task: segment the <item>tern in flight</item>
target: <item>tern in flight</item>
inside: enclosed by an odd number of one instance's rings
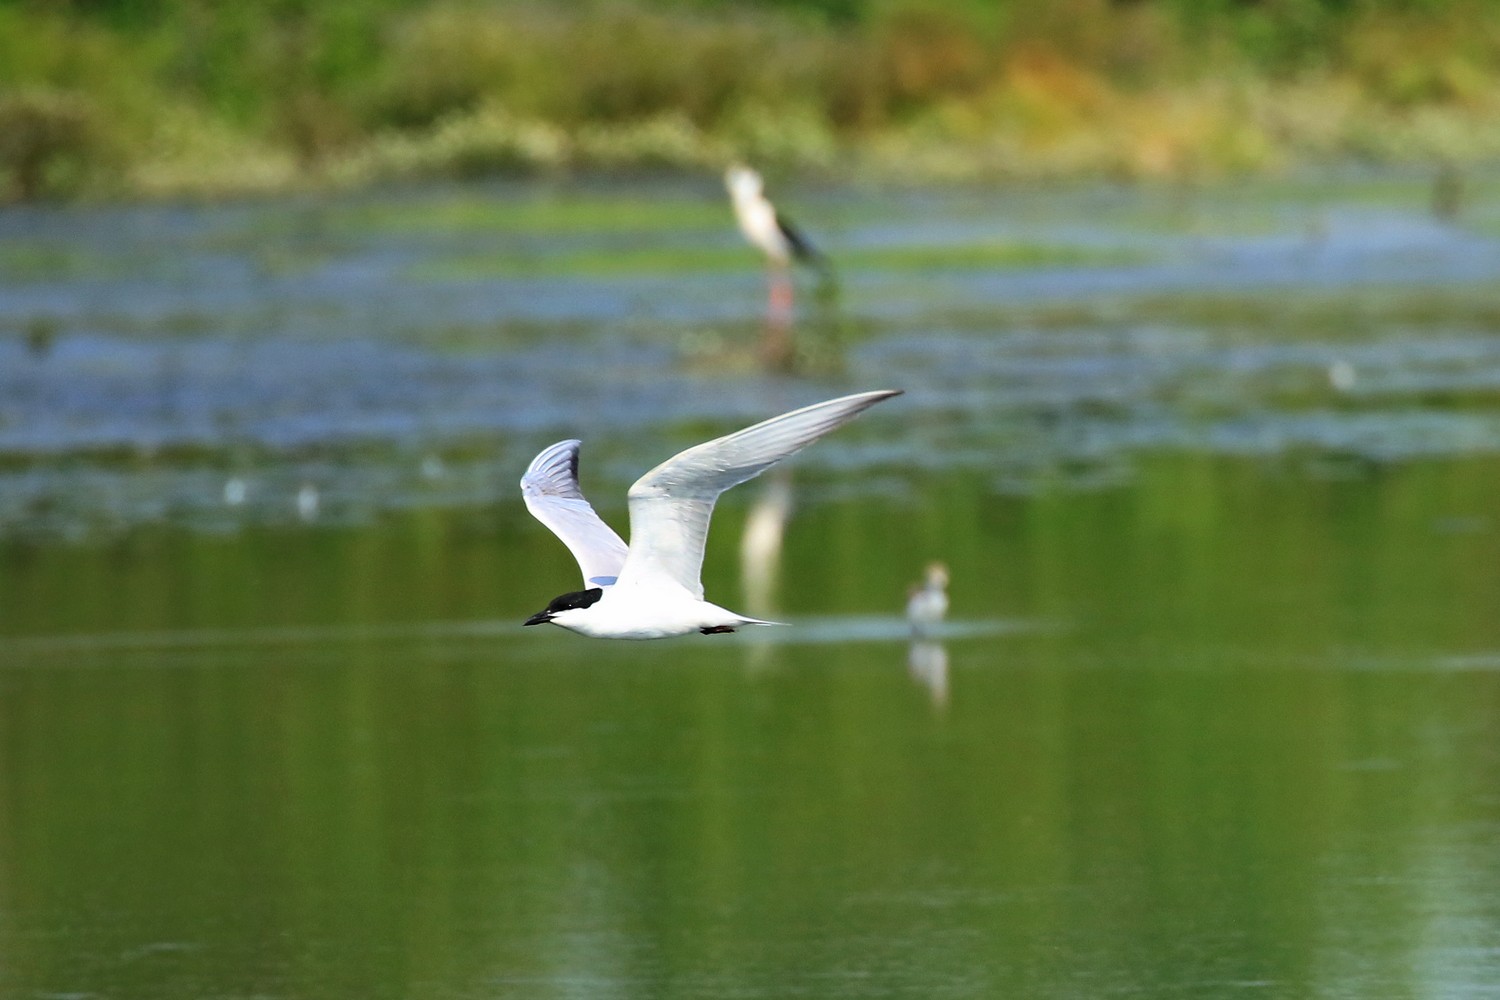
[[[828,262],[786,217],[780,214],[765,196],[762,178],[757,171],[742,165],[733,165],[725,173],[725,183],[731,197],[738,225],[748,242],[762,251],[772,266],[769,285],[770,307],[773,317],[783,318],[791,313],[793,288],[788,269],[793,260],[815,266],[827,277]]]
[[[693,633],[713,634],[734,632],[739,626],[780,624],[738,614],[704,600],[700,573],[712,510],[720,493],[751,478],[846,423],[874,404],[901,393],[898,389],[855,394],[807,406],[685,450],[643,475],[627,492],[632,537],[629,547],[601,520],[580,491],[577,480],[579,440],[564,440],[543,450],[530,464],[520,484],[529,511],[560,538],[579,563],[586,588],[559,596],[525,622],[527,626],[549,623],[595,638],[656,639]]]

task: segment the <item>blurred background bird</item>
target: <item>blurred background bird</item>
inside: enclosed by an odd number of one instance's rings
[[[774,321],[789,322],[794,302],[794,287],[789,267],[794,261],[815,268],[826,282],[831,276],[831,266],[826,258],[786,216],[778,212],[765,195],[763,179],[757,171],[737,163],[726,170],[725,183],[730,194],[738,226],[748,242],[766,256],[768,263],[768,314]]]
[[[922,583],[909,588],[906,615],[914,635],[924,635],[945,618],[950,603],[946,591],[949,580],[948,570],[944,563],[935,560],[927,565]]]

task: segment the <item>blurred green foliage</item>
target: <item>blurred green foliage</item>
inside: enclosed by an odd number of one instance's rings
[[[18,121],[0,154],[0,169],[12,196],[283,187],[298,182],[565,168],[706,168],[738,155],[789,168],[866,167],[910,175],[1098,174],[1175,176],[1263,168],[1305,156],[1477,160],[1500,152],[1500,2],[1407,0],[1063,0],[948,0],[775,0],[727,5],[698,0],[599,0],[551,5],[503,0],[287,0],[234,6],[202,0],[0,0],[0,125]]]

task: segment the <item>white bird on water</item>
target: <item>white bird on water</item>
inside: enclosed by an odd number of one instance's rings
[[[704,600],[700,575],[707,533],[715,501],[722,492],[755,476],[901,390],[881,390],[845,396],[792,411],[683,451],[642,476],[627,492],[632,535],[629,547],[601,520],[580,491],[577,480],[579,440],[566,440],[548,447],[532,461],[520,483],[528,510],[561,539],[579,563],[586,589],[563,594],[525,621],[525,626],[549,623],[595,638],[656,639],[693,633],[712,634],[734,632],[739,626],[780,624],[738,614]]]
[[[762,251],[772,266],[769,291],[772,316],[784,319],[791,311],[793,290],[787,270],[792,260],[812,264],[827,273],[827,261],[789,219],[779,213],[765,195],[763,182],[759,173],[743,165],[733,165],[725,173],[725,183],[731,197],[738,226],[748,242]]]
[[[317,487],[310,483],[304,482],[299,489],[296,498],[296,508],[299,518],[305,522],[310,522],[317,518],[320,504],[320,496]]]
[[[941,622],[947,612],[949,604],[946,588],[949,581],[948,569],[944,563],[934,561],[926,567],[923,583],[910,589],[906,609],[908,621],[914,634],[923,635],[933,626]]]
[[[238,506],[246,500],[247,490],[245,481],[237,476],[231,476],[225,483],[223,489],[223,497],[226,504],[230,506]]]

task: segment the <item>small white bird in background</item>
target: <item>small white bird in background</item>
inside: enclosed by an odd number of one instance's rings
[[[223,492],[224,502],[230,506],[238,506],[245,501],[247,494],[247,487],[245,481],[237,476],[232,476],[224,483]]]
[[[1344,359],[1338,359],[1330,364],[1327,372],[1329,382],[1333,389],[1341,393],[1348,393],[1354,389],[1358,379],[1357,371],[1352,363]]]
[[[827,261],[789,220],[778,212],[764,194],[763,182],[759,172],[739,164],[729,167],[725,175],[725,184],[730,194],[739,228],[748,241],[763,252],[772,266],[769,279],[770,311],[773,319],[785,322],[792,309],[793,286],[787,269],[793,260],[817,267],[826,277],[828,273]]]
[[[531,463],[521,481],[524,500],[531,513],[559,537],[578,561],[587,589],[563,594],[525,622],[526,626],[549,623],[595,638],[656,639],[693,633],[731,633],[741,626],[779,624],[740,615],[704,600],[700,571],[714,503],[722,492],[755,476],[901,390],[882,390],[851,395],[808,406],[685,450],[642,476],[628,491],[631,532],[629,547],[600,519],[577,486],[579,440],[564,440],[542,451]]]
[[[299,489],[296,498],[296,508],[299,518],[304,522],[311,522],[317,518],[320,504],[320,496],[317,487],[310,483],[303,483]]]
[[[949,603],[946,588],[949,581],[948,569],[944,563],[935,561],[926,566],[923,583],[909,588],[906,615],[914,635],[922,635],[942,621],[947,612]]]

